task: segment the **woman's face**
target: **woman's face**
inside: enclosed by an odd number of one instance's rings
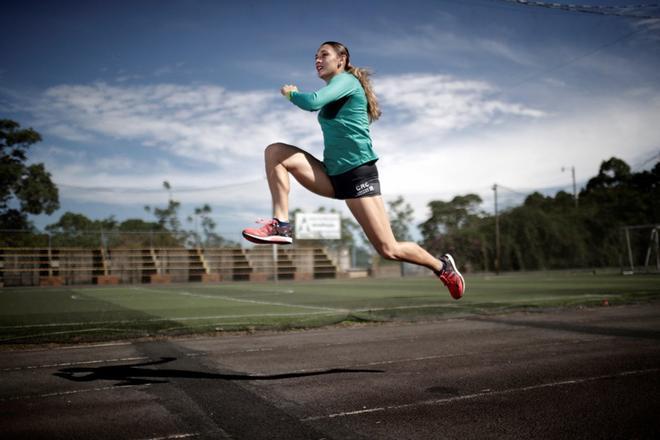
[[[337,74],[344,71],[345,63],[345,56],[338,56],[338,55],[333,47],[329,45],[322,45],[318,50],[315,57],[315,65],[318,76],[326,81],[328,81]]]

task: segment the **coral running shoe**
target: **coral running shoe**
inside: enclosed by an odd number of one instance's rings
[[[242,231],[242,234],[245,239],[256,244],[292,244],[293,240],[291,234],[291,225],[281,226],[277,219],[272,219],[268,220],[260,220],[256,222],[264,225],[258,228],[247,228]]]
[[[443,268],[441,272],[437,273],[438,276],[443,283],[448,289],[452,297],[457,300],[461,298],[465,289],[465,284],[464,279],[455,264],[454,260],[450,254],[445,254],[438,259],[443,262]]]

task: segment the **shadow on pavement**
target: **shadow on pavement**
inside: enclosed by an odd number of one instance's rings
[[[88,382],[100,380],[113,380],[120,381],[116,386],[162,383],[168,383],[170,379],[216,379],[232,381],[278,380],[333,374],[358,373],[383,373],[385,370],[365,369],[331,369],[318,371],[298,372],[260,375],[229,373],[213,373],[175,369],[162,369],[142,368],[149,366],[160,365],[175,361],[175,357],[163,357],[161,360],[138,364],[97,367],[76,367],[60,369],[55,376],[78,382]]]

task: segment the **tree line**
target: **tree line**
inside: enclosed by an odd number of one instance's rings
[[[497,218],[481,209],[482,199],[476,194],[459,195],[449,201],[435,200],[429,202],[430,217],[418,226],[421,233],[421,245],[434,254],[452,252],[466,269],[475,271],[516,270],[618,266],[624,245],[621,227],[628,225],[660,224],[660,160],[648,171],[633,172],[628,164],[615,156],[601,164],[597,175],[591,178],[578,195],[579,206],[572,194],[560,191],[553,197],[536,192],[527,196],[521,205],[498,213]],[[216,224],[211,217],[212,209],[208,204],[198,207],[186,220],[194,228],[185,228],[179,217],[181,203],[172,199],[170,183],[164,181],[163,186],[171,194],[166,207],[146,206],[145,210],[154,220],[130,219],[120,222],[112,217],[94,221],[79,213],[65,212],[57,222],[45,227],[52,246],[99,246],[99,232],[103,245],[116,246],[239,246],[215,232]],[[3,119],[0,123],[0,196],[0,246],[44,246],[43,234],[35,228],[28,215],[51,214],[59,208],[59,192],[44,164],[28,164],[27,153],[30,146],[42,140],[41,136],[31,128],[23,129],[14,121]],[[401,196],[387,203],[393,231],[399,241],[410,241],[414,210]],[[325,241],[314,244],[329,246],[346,246],[358,249],[361,261],[366,261],[369,247],[360,227],[352,219],[342,217],[341,241]],[[498,252],[495,238],[496,221],[499,225],[500,245]],[[7,230],[23,230],[23,234],[8,234]],[[635,249],[647,249],[637,242]]]
[[[527,270],[619,266],[625,249],[622,226],[660,224],[660,161],[649,171],[633,172],[628,164],[619,158],[614,157],[601,163],[598,174],[589,180],[578,196],[578,206],[573,195],[560,190],[553,198],[536,192],[527,196],[522,205],[502,212],[498,217],[500,236],[499,265],[502,270]],[[420,225],[423,245],[432,252],[453,252],[471,270],[495,271],[498,252],[495,239],[496,217],[480,210],[482,200],[476,193],[454,197],[451,201],[433,201],[429,203],[431,217]],[[646,252],[649,237],[637,236],[632,246],[638,252]]]

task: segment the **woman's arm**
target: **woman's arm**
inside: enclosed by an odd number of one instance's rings
[[[324,87],[313,93],[303,93],[299,92],[296,86],[286,85],[281,88],[281,93],[286,96],[297,106],[302,109],[310,111],[315,111],[320,109],[327,104],[342,98],[353,92],[354,84],[350,79],[342,75],[334,78]]]

